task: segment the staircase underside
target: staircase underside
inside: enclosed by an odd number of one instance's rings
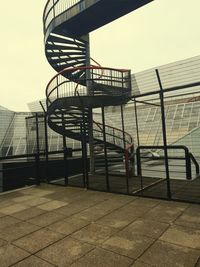
[[[66,97],[57,99],[53,102],[49,108],[48,112],[51,113],[55,110],[57,109],[61,109],[70,106],[75,106],[81,108],[87,107],[90,108],[96,108],[104,106],[111,106],[120,105],[124,104],[129,101],[130,98],[126,96],[122,97],[123,96],[81,96],[81,98],[75,96],[73,97]]]
[[[68,19],[70,10],[67,10],[61,14],[50,23],[49,29],[47,35],[50,33],[52,28],[54,28],[54,32],[61,34],[63,34],[63,32],[68,33],[68,36],[82,36],[111,22],[153,1],[154,0],[101,0],[96,3],[92,5],[75,15]],[[85,0],[86,4],[90,2]],[[79,2],[76,6],[80,5]]]

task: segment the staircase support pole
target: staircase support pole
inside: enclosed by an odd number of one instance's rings
[[[93,128],[93,113],[92,108],[89,108],[88,111],[88,134],[89,140],[90,158],[90,173],[93,174],[94,174],[95,170],[94,155],[94,147]],[[92,79],[91,71],[92,70],[88,69],[86,71],[86,81],[87,91],[87,95],[92,96],[93,96],[92,84],[91,77]],[[90,66],[90,50],[89,33],[86,37],[87,41],[86,48],[86,66]]]

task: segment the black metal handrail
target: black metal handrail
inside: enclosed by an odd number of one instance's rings
[[[46,154],[45,150],[44,152],[32,153],[28,154],[14,155],[2,157],[0,157],[0,161],[14,159],[18,159],[29,158],[37,156],[45,156]],[[48,151],[48,155],[62,154],[63,152],[63,150],[60,150],[56,151]],[[76,148],[78,149],[72,149],[72,153],[73,152],[81,151],[81,148]]]
[[[185,153],[185,157],[181,159],[184,159],[186,163],[186,178],[187,180],[191,180],[192,178],[192,172],[191,161],[193,162],[195,166],[196,174],[198,175],[200,171],[199,169],[199,165],[194,156],[189,150],[186,146],[181,145],[177,145],[171,146],[167,146],[167,149],[182,149]],[[164,148],[164,146],[138,146],[136,150],[137,164],[137,170],[138,176],[142,176],[141,158],[143,158],[140,155],[140,150],[145,149],[151,150],[156,149],[163,150]],[[159,160],[162,159],[159,157],[157,158],[153,158]],[[177,157],[176,159],[178,159]]]
[[[198,163],[196,159],[192,153],[191,152],[189,153],[190,157],[191,160],[195,166],[196,174],[199,175],[200,173],[200,168]]]

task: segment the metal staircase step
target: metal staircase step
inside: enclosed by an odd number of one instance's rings
[[[68,39],[65,37],[60,35],[60,37],[53,36],[51,35],[48,40],[49,41],[55,43],[62,43],[76,45],[76,46],[85,48],[85,44],[84,43],[76,42],[76,41],[72,39]]]
[[[75,57],[71,58],[67,57],[63,58],[50,58],[49,61],[50,62],[53,64],[64,62],[77,61],[79,62],[79,60],[84,61],[85,61],[85,57],[83,56],[78,56],[80,57]]]
[[[85,47],[81,47],[73,46],[73,47],[68,45],[60,44],[56,44],[48,42],[46,45],[46,49],[48,50],[49,49],[58,49],[56,50],[60,49],[73,50],[82,51],[86,52],[86,48]]]
[[[66,50],[61,50],[59,53],[56,48],[56,51],[55,51],[51,49],[49,52],[47,49],[46,53],[48,58],[49,59],[56,56],[71,56],[78,55],[82,56],[80,55],[84,55],[86,54],[82,51],[78,52],[79,51],[73,52],[69,52],[68,50],[64,51]]]

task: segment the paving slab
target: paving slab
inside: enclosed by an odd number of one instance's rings
[[[134,262],[131,266],[132,267],[155,267],[155,265],[151,265],[140,261],[138,260]]]
[[[7,241],[0,239],[0,247],[3,246],[7,245]]]
[[[5,214],[1,213],[0,214],[0,218],[6,216]]]
[[[23,190],[22,193],[28,195],[34,195],[34,197],[41,197],[45,196],[45,197],[53,192],[50,190],[41,189],[43,188],[39,186],[38,187],[34,187],[29,190]]]
[[[161,240],[176,244],[183,246],[189,247],[191,248],[200,249],[200,230],[198,229],[197,229],[186,227],[176,225],[172,225],[160,238],[160,240]]]
[[[73,202],[68,205],[57,209],[56,212],[57,212],[66,216],[70,216],[78,213],[92,206],[94,206],[100,202],[104,201],[103,199],[99,200],[99,199],[96,200],[91,197],[92,196],[86,197],[85,195],[85,198],[77,200]]]
[[[179,246],[169,243],[160,241],[156,241],[139,259],[141,261],[154,266],[165,267],[194,267],[200,255],[200,251],[189,248],[183,247],[184,246]]]
[[[51,212],[47,212],[45,213],[28,220],[26,221],[33,224],[34,224],[38,226],[44,227],[52,224],[60,220],[62,220],[66,217],[65,216],[59,213],[52,211]]]
[[[19,196],[22,196],[22,190],[17,191],[13,190],[15,191],[9,191],[5,193],[4,191],[3,194],[0,195],[0,199],[1,201],[5,200],[9,198],[10,199],[12,199]]]
[[[26,222],[20,222],[16,224],[5,228],[1,230],[0,231],[0,238],[2,238],[4,240],[11,242],[20,238],[35,231],[39,229],[40,227],[37,226]]]
[[[29,195],[27,194],[25,195],[21,194],[23,195],[14,198],[11,200],[17,203],[20,203],[27,202],[32,199],[35,199],[35,196],[33,195]]]
[[[159,204],[160,201],[156,200],[148,199],[141,199],[143,201],[140,201],[140,199],[136,199],[134,201],[120,208],[115,211],[115,210],[110,213],[97,221],[100,224],[109,226],[117,228],[123,228],[144,214],[155,206]]]
[[[19,261],[29,256],[30,254],[23,250],[13,245],[9,244],[1,247],[0,248],[0,266],[3,267],[7,267],[18,262]]]
[[[29,207],[23,204],[12,204],[14,205],[10,205],[6,207],[2,208],[0,208],[0,212],[7,215],[11,215],[16,212],[24,210],[28,208]]]
[[[70,237],[61,240],[37,253],[36,256],[38,255],[41,258],[55,265],[60,267],[64,267],[68,266],[90,251],[94,248],[91,244],[83,243]]]
[[[183,214],[176,219],[175,224],[181,225],[184,226],[193,227],[199,229],[200,229],[200,205],[196,205],[192,204],[183,212]]]
[[[8,227],[17,223],[21,221],[21,220],[18,219],[10,216],[3,216],[5,217],[1,217],[0,220],[0,230],[6,227]]]
[[[135,234],[131,236],[130,236],[127,231],[122,233],[120,232],[118,233],[107,240],[102,244],[102,247],[109,250],[121,255],[123,255],[131,258],[136,259],[156,240],[142,235]]]
[[[11,200],[13,199],[9,196],[5,196],[7,197],[3,199],[0,199],[1,206],[0,207],[1,209],[5,208],[9,206],[13,206],[11,205],[15,204],[15,202]]]
[[[13,244],[33,254],[40,250],[57,241],[63,238],[63,235],[59,233],[54,232],[44,228],[37,231],[19,239],[13,242]]]
[[[65,191],[65,193],[68,189],[66,187],[62,186],[57,186],[50,184],[45,183],[41,183],[40,185],[40,189],[54,192],[60,192]],[[77,190],[75,191],[81,190],[83,189],[76,188]],[[69,188],[70,191],[74,189],[73,188]]]
[[[96,204],[96,205],[82,211],[76,215],[77,218],[84,219],[92,222],[97,220],[102,217],[114,210],[120,208],[120,207],[125,205],[130,202],[131,202],[131,199],[129,198],[111,198],[109,199],[104,201]]]
[[[53,265],[33,255],[23,260],[18,263],[13,265],[13,267],[29,267],[27,266],[34,267],[55,267],[55,265]]]
[[[190,204],[171,202],[164,201],[158,205],[150,210],[145,214],[144,218],[149,219],[155,220],[156,221],[170,223],[177,219],[188,206]]]
[[[132,223],[130,224],[121,231],[120,233],[123,233],[130,237],[134,238],[134,235],[140,233],[138,234],[142,235],[153,238],[159,238],[162,234],[162,233],[166,231],[169,226],[169,224],[161,222],[139,218]]]
[[[13,217],[17,218],[21,220],[27,220],[35,217],[44,213],[45,213],[47,212],[43,210],[35,207],[30,207],[32,208],[29,208],[19,212],[13,213],[12,216]]]
[[[116,232],[116,229],[110,227],[99,225],[95,223],[91,223],[91,224],[78,231],[73,234],[72,235],[73,238],[90,243],[98,245],[99,244],[100,244],[107,239],[113,234]]]
[[[35,205],[35,207],[48,202],[53,200],[49,199],[51,198],[41,197],[36,197],[38,198],[33,198],[29,200],[26,204],[26,205],[30,207],[34,207]]]
[[[32,186],[28,187],[30,186],[22,188],[20,191],[17,191],[21,193],[21,195],[24,195],[29,194],[27,195],[33,194],[31,193],[35,191],[34,190],[38,188],[38,186],[34,185]]]
[[[52,192],[53,193],[47,196],[53,200],[57,200],[64,201],[70,203],[79,199],[84,195],[85,195],[85,191],[84,190],[78,191],[80,190],[75,191],[77,190],[63,190],[60,192],[56,192],[58,191]]]
[[[85,256],[80,259],[70,266],[73,267],[98,267],[114,267],[118,266],[123,267],[127,267],[131,265],[132,261],[132,260],[128,258],[109,251],[103,250],[105,249],[96,248],[90,252]]]
[[[48,202],[38,206],[37,207],[43,210],[47,211],[51,211],[62,207],[68,205],[68,203],[66,202],[55,200]]]
[[[87,220],[78,219],[74,217],[70,217],[63,220],[62,220],[50,225],[48,228],[53,231],[66,235],[72,234],[74,232],[79,230],[89,224],[91,222],[85,221]]]

